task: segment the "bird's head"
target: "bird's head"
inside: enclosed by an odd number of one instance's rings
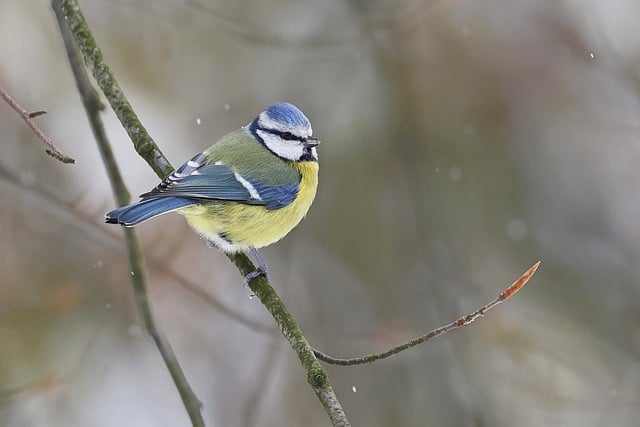
[[[316,146],[321,142],[312,136],[313,132],[310,121],[297,107],[289,103],[283,102],[272,105],[258,115],[249,126],[250,130],[254,137],[273,153],[284,159],[292,161],[317,161]]]

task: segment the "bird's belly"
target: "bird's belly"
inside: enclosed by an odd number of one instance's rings
[[[245,250],[249,247],[260,248],[276,242],[281,239],[293,229],[304,217],[308,211],[315,196],[317,187],[317,163],[313,162],[310,167],[315,166],[315,171],[303,171],[298,195],[292,203],[280,209],[274,210],[268,210],[263,206],[223,201],[213,201],[184,208],[177,212],[185,216],[189,224],[204,237],[210,240],[226,252],[235,252]]]

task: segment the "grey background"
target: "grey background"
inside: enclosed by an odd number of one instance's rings
[[[249,122],[263,107],[283,99],[295,103],[308,115],[320,140],[321,177],[318,196],[306,220],[283,241],[262,252],[270,265],[272,281],[312,343],[331,354],[347,356],[381,350],[457,318],[490,300],[538,259],[543,262],[536,276],[522,292],[479,322],[386,361],[355,368],[327,367],[331,380],[354,426],[601,426],[634,426],[640,424],[640,330],[638,160],[640,39],[637,26],[640,4],[632,1],[433,1],[315,2],[86,0],[80,2],[97,40],[142,121],[175,166],[227,132]],[[0,1],[0,84],[28,110],[48,110],[37,122],[78,164],[67,167],[44,155],[42,144],[8,106],[0,104],[0,424],[10,426],[187,426],[188,418],[159,356],[142,332],[134,309],[121,230],[102,223],[103,213],[115,206],[105,173],[83,112],[48,1]],[[329,423],[293,353],[226,257],[207,247],[180,217],[168,215],[139,228],[155,311],[204,406],[205,421],[212,426],[324,426]],[[158,180],[138,156],[109,108],[102,115],[131,193],[140,195]]]

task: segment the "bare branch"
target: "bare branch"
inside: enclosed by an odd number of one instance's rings
[[[275,320],[284,336],[297,355],[307,374],[307,380],[322,403],[334,427],[348,427],[350,424],[342,407],[331,385],[327,373],[314,355],[314,351],[284,303],[272,287],[266,277],[261,275],[249,281],[248,285],[251,290],[259,299]],[[240,253],[227,255],[236,266],[243,277],[254,271],[255,267],[246,255]]]
[[[191,295],[230,319],[239,323],[255,333],[270,336],[275,335],[278,331],[273,327],[248,317],[233,307],[227,305],[213,295],[207,292],[199,285],[177,271],[162,257],[155,256],[152,252],[147,258],[147,262],[169,280],[172,285],[178,286]],[[114,230],[96,226],[96,220],[95,215],[88,215],[75,207],[75,202],[61,199],[56,193],[36,185],[26,185],[17,174],[6,169],[0,163],[0,179],[12,184],[23,191],[31,194],[39,200],[60,214],[72,215],[74,220],[85,225],[100,236],[100,242],[105,245],[110,244],[115,247],[121,243]]]
[[[167,368],[181,397],[186,410],[194,427],[205,427],[204,420],[201,412],[202,404],[194,392],[185,375],[170,344],[155,319],[148,296],[145,274],[142,264],[142,256],[136,236],[132,229],[126,228],[124,230],[132,282],[137,309],[142,319],[144,328],[152,338]],[[123,180],[114,156],[100,116],[100,103],[89,81],[87,73],[78,58],[73,38],[70,32],[60,5],[56,0],[52,0],[52,6],[54,10],[80,95],[99,150],[107,171],[116,200],[121,204],[129,203],[130,197]]]
[[[427,341],[450,331],[470,324],[479,318],[484,316],[487,312],[508,299],[520,290],[529,280],[533,276],[540,264],[540,261],[538,261],[498,296],[472,313],[461,317],[455,321],[417,337],[407,342],[380,353],[351,358],[337,358],[326,354],[318,350],[314,349],[314,353],[318,359],[329,364],[344,366],[351,366],[372,363],[379,360],[384,359],[421,344]]]
[[[59,5],[64,14],[65,21],[80,52],[86,64],[130,138],[136,150],[161,179],[173,171],[171,164],[142,125],[136,113],[124,94],[111,70],[104,61],[102,51],[97,45],[91,31],[86,22],[77,1],[73,0],[51,0]]]
[[[134,144],[136,150],[147,162],[161,179],[174,169],[144,128],[118,85],[112,72],[103,59],[101,50],[98,48],[76,0],[52,0],[53,5],[58,4],[63,12],[64,19],[88,67]],[[307,341],[299,327],[278,295],[262,275],[250,281],[249,286],[272,316],[280,328],[281,332],[297,355],[307,374],[307,379],[330,418],[333,426],[346,427],[351,425],[330,383],[327,373],[313,354],[313,349]],[[227,255],[244,277],[256,268],[245,254]],[[127,233],[129,247],[133,247],[132,236]]]
[[[72,164],[76,161],[62,152],[55,144],[55,143],[42,132],[32,119],[47,113],[44,111],[38,111],[30,113],[22,107],[0,86],[0,96],[8,103],[10,107],[20,115],[40,140],[50,148],[45,150],[47,154],[66,164]]]

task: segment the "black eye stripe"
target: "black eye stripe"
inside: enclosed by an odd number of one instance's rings
[[[267,128],[262,127],[258,127],[257,129],[280,137],[285,140],[290,141],[299,141],[301,142],[305,140],[305,139],[286,131],[285,132]]]

